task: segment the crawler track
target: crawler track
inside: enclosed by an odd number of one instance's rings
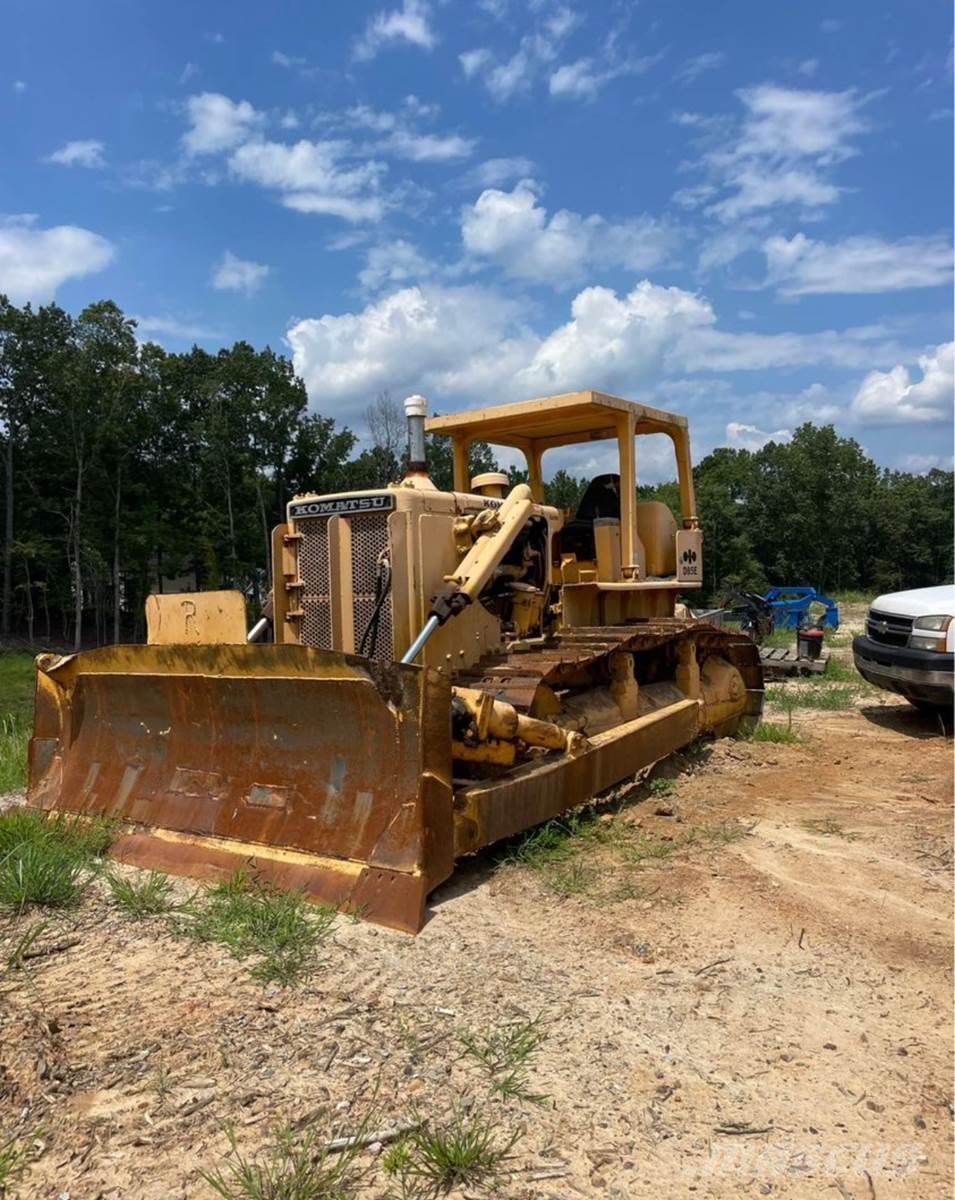
[[[542,688],[575,689],[596,686],[608,678],[610,654],[624,650],[636,655],[637,678],[646,683],[671,676],[676,646],[681,641],[694,641],[700,663],[710,655],[722,656],[735,666],[743,677],[748,695],[745,716],[759,717],[763,702],[763,679],[758,648],[744,635],[727,632],[705,622],[690,622],[674,618],[658,618],[621,626],[592,627],[570,631],[543,645],[487,657],[470,670],[456,675],[456,681],[486,692],[524,712],[533,712]]]

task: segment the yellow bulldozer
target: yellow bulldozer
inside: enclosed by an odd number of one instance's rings
[[[125,862],[203,878],[240,870],[413,933],[425,922],[427,894],[453,873],[455,860],[579,806],[703,734],[728,735],[759,718],[764,688],[757,649],[749,638],[694,619],[681,600],[701,587],[703,541],[697,518],[686,418],[587,390],[429,420],[422,397],[408,397],[409,467],[404,480],[377,490],[294,497],[272,539],[272,597],[268,615],[247,631],[244,597],[238,591],[151,596],[147,605],[148,645],[115,645],[68,656],[39,656],[34,734],[30,744],[28,804],[39,809],[114,818],[119,831],[111,853]],[[620,470],[593,478],[572,515],[545,504],[541,457],[548,449],[615,440]],[[641,436],[664,433],[675,449],[682,522],[663,503],[638,500],[636,462]],[[508,488],[505,474],[469,475],[469,447],[477,440],[524,454],[528,483]],[[452,440],[454,484],[450,493],[435,488],[425,464],[425,427]]]

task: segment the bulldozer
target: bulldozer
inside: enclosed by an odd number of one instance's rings
[[[408,397],[409,461],[403,480],[375,490],[294,496],[272,538],[272,591],[267,613],[249,630],[242,592],[152,595],[147,602],[147,645],[113,645],[66,656],[39,655],[27,803],[36,809],[111,818],[118,828],[111,853],[121,861],[202,879],[244,871],[398,930],[418,932],[428,915],[428,894],[452,875],[456,861],[592,800],[702,735],[731,735],[760,718],[764,687],[757,648],[749,638],[694,619],[685,602],[702,587],[703,539],[696,511],[687,419],[596,391],[583,391],[427,419],[423,397]],[[594,476],[571,514],[545,503],[542,456],[553,448],[616,442],[618,471]],[[641,437],[665,434],[675,453],[682,520],[661,502],[639,499],[636,462]],[[484,441],[524,459],[527,482],[510,486],[503,472],[469,477],[469,448]],[[451,441],[454,490],[438,490],[426,466],[426,430]]]

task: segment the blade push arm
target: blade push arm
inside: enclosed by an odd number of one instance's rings
[[[534,506],[529,486],[519,483],[508,495],[498,510],[485,510],[480,515],[483,526],[472,547],[458,565],[454,573],[445,577],[445,582],[452,584],[451,590],[434,597],[426,624],[401,660],[405,664],[413,662],[436,629],[451,617],[459,613],[477,598],[490,581],[494,573],[532,513]]]

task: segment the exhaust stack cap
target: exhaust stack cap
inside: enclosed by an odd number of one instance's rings
[[[404,408],[406,417],[411,418],[417,417],[424,418],[427,416],[427,400],[422,396],[418,394],[414,394],[404,399]]]

